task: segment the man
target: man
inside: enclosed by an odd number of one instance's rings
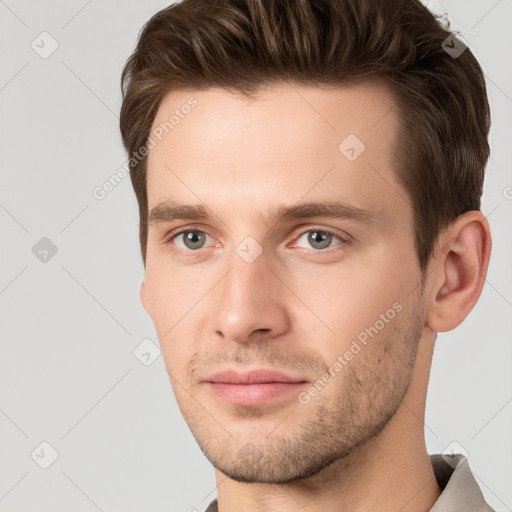
[[[466,318],[482,292],[491,250],[490,226],[480,210],[490,119],[483,73],[471,51],[444,29],[418,0],[184,0],[157,13],[145,26],[123,73],[122,138],[130,158],[132,182],[140,207],[140,240],[146,275],[140,298],[154,323],[178,405],[202,451],[216,469],[217,495],[207,512],[264,511],[490,511],[463,455],[428,455],[424,439],[425,400],[436,333],[452,330]]]

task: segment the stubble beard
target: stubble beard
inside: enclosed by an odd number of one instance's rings
[[[215,409],[207,404],[198,408],[191,399],[177,394],[178,405],[201,450],[213,466],[230,478],[238,482],[282,484],[313,477],[337,462],[351,464],[350,457],[359,448],[378,436],[396,412],[408,388],[423,327],[423,306],[419,301],[405,320],[392,322],[363,348],[323,390],[306,405],[296,401],[287,417],[279,421],[266,421],[264,410],[257,407],[237,407],[234,416],[245,421],[237,421],[236,427],[215,421]],[[210,416],[205,410],[212,410]]]

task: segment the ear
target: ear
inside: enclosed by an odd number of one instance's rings
[[[436,332],[443,332],[451,330],[458,326],[468,315],[476,303],[484,286],[491,252],[491,237],[489,225],[485,216],[479,211],[470,211],[461,215],[440,234],[435,253],[429,266],[430,270],[428,274],[428,297],[426,307],[426,325]]]
[[[144,280],[141,285],[140,292],[140,299],[143,306],[147,313],[151,316],[151,312],[149,299],[148,298],[146,286],[146,282]]]

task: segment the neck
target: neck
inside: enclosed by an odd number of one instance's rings
[[[416,361],[409,387],[397,411],[378,436],[355,448],[350,455],[335,462],[313,477],[284,484],[242,483],[232,480],[216,469],[219,512],[237,512],[241,510],[248,512],[296,512],[306,510],[310,512],[332,512],[377,510],[381,512],[429,512],[441,493],[434,474],[424,440],[424,417],[426,394],[436,333],[426,327],[419,342]]]

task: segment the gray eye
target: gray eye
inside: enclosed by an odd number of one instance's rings
[[[336,238],[341,239],[338,236],[323,230],[311,230],[300,236],[297,242],[306,235],[307,237],[307,243],[315,249],[324,249],[330,246],[333,239]]]
[[[204,244],[205,240],[208,235],[202,231],[194,230],[188,230],[177,234],[174,239],[183,241],[185,247],[183,248],[192,250],[201,248]]]

